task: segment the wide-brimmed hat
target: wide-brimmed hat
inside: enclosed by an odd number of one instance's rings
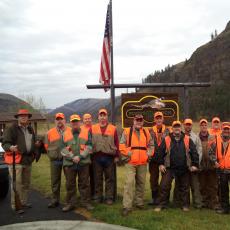
[[[16,118],[17,118],[21,115],[28,115],[29,119],[30,117],[31,119],[32,115],[28,110],[24,109],[19,109],[18,113],[13,116]]]

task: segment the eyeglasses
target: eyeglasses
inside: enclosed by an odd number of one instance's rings
[[[143,122],[143,118],[136,118],[135,120],[138,122]]]

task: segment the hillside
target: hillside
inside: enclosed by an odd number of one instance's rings
[[[29,104],[15,96],[9,94],[1,93],[0,94],[0,112],[15,112],[20,108],[26,108],[30,110],[31,111],[33,111],[33,109]]]
[[[222,119],[229,120],[230,116],[230,89],[229,91],[230,83],[230,21],[223,32],[218,35],[215,39],[200,47],[191,55],[190,59],[172,66],[167,66],[164,71],[155,71],[155,73],[149,75],[142,81],[147,83],[154,82],[211,82],[212,86],[208,88],[190,89],[189,96],[190,94],[190,114],[192,118],[197,119],[204,116],[210,119],[211,117],[216,115],[221,117]],[[181,94],[181,89],[170,89],[165,92],[178,92]],[[164,89],[158,89],[158,91],[162,91]],[[143,90],[139,91],[143,93]]]
[[[110,99],[101,99],[90,98],[86,99],[79,99],[72,102],[66,104],[51,111],[50,114],[54,115],[54,114],[58,112],[63,112],[68,118],[71,114],[76,113],[82,116],[85,113],[89,113],[93,115],[96,118],[98,110],[101,108],[106,108],[109,112],[110,110]],[[119,113],[120,101],[120,97],[117,97],[116,100],[115,109],[117,115]]]

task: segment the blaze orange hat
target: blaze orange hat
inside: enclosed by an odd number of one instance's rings
[[[177,125],[181,126],[181,123],[178,119],[177,121],[173,121],[172,126],[173,127]]]
[[[87,113],[83,115],[83,119],[91,118],[92,117],[91,114]]]
[[[230,128],[230,122],[223,122],[222,125],[222,129],[229,128]]]
[[[30,114],[28,110],[24,109],[20,109],[16,115],[13,116],[16,118],[18,118],[18,116],[23,115],[28,115],[29,118],[33,117],[32,116],[31,112]]]
[[[60,118],[65,119],[65,115],[62,113],[56,113],[55,118],[55,119]]]
[[[158,111],[159,112],[155,112],[154,117],[155,118],[159,116],[162,117],[164,117],[162,112]]]
[[[204,123],[208,124],[208,121],[205,119],[201,119],[199,122],[200,126],[203,122]]]
[[[76,121],[80,121],[81,119],[79,115],[75,114],[74,114],[70,116],[70,122]]]
[[[188,119],[190,118],[184,120],[184,124],[191,124],[192,126],[193,122],[192,119]]]
[[[220,122],[220,119],[218,117],[214,117],[212,120],[212,123],[216,121]]]
[[[108,113],[106,109],[100,109],[98,113],[98,114],[105,113],[107,116]]]

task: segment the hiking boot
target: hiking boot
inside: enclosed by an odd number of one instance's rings
[[[143,205],[136,205],[136,208],[140,210],[145,210],[145,206]]]
[[[182,210],[185,212],[189,212],[191,210],[187,207],[183,207]]]
[[[32,204],[30,203],[26,203],[21,206],[25,209],[27,209],[32,208]]]
[[[94,210],[94,206],[93,206],[90,204],[85,204],[81,206],[86,209],[87,211],[91,211]]]
[[[67,205],[62,208],[63,213],[64,212],[68,212],[74,209],[74,206],[70,204]]]
[[[113,200],[109,199],[104,202],[108,205],[112,205],[113,204]]]
[[[230,212],[227,210],[223,209],[220,209],[216,210],[216,213],[221,214],[228,214]]]
[[[131,214],[131,210],[126,208],[123,208],[122,211],[122,216],[125,217],[129,215],[130,212]]]
[[[161,212],[162,210],[162,208],[161,207],[157,207],[153,210],[156,212]]]
[[[53,202],[51,202],[48,204],[48,208],[55,208],[59,206],[59,202],[57,201]]]

